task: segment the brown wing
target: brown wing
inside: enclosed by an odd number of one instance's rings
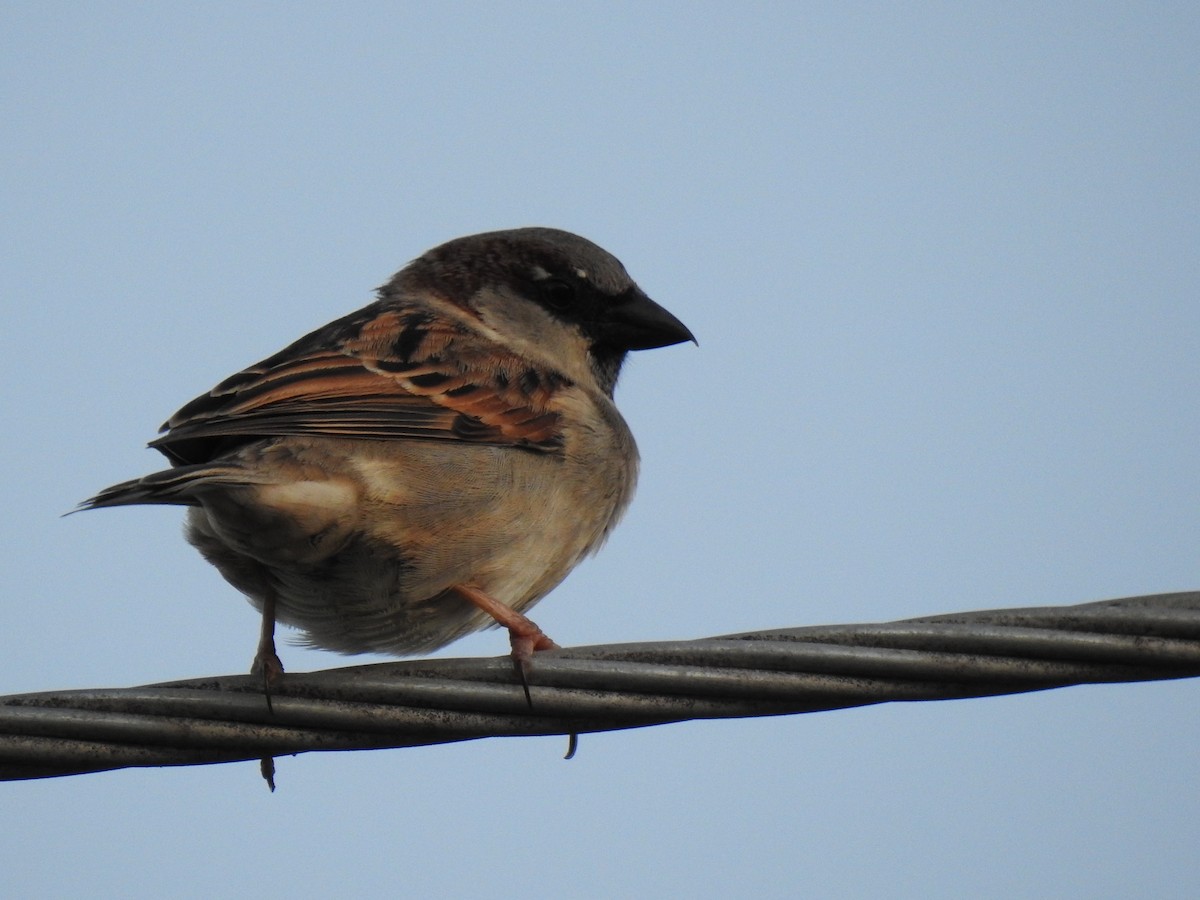
[[[570,382],[554,371],[540,369],[490,343],[460,323],[437,317],[414,302],[392,299],[372,305],[313,332],[277,354],[233,376],[180,409],[161,429],[165,433],[151,444],[177,463],[202,463],[236,446],[259,437],[285,435],[321,435],[384,440],[445,440],[504,445],[549,452],[561,446],[559,415],[549,407],[555,392]]]

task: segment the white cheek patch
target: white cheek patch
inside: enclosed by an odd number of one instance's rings
[[[533,363],[550,368],[577,382],[592,380],[589,358],[589,345],[578,325],[560,320],[539,305],[521,296],[512,294],[483,296],[476,303],[481,320],[491,331],[500,345]]]
[[[575,274],[582,280],[589,280],[590,276],[587,270],[580,268],[575,268]]]

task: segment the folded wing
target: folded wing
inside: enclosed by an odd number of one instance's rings
[[[415,302],[390,298],[329,324],[269,358],[234,375],[179,410],[162,428],[163,434],[150,444],[178,464],[203,463],[245,442],[266,436],[319,435],[382,440],[443,440],[511,446],[551,453],[561,446],[560,416],[553,408],[554,395],[570,382],[555,371],[536,367],[482,339],[463,324],[435,316]]]

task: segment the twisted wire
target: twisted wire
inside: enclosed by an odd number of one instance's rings
[[[738,634],[699,640],[603,645],[538,652],[533,669],[530,707],[508,658],[420,660],[287,674],[272,688],[272,708],[268,710],[259,678],[224,676],[120,689],[84,689],[0,697],[0,780],[39,778],[131,767],[205,764],[269,758],[302,752],[407,747],[499,736],[571,735],[700,719],[793,714],[897,701],[939,700],[1027,692],[1077,684],[1173,679],[1200,675],[1200,591],[1121,599],[1073,606],[976,611],[876,624],[817,626]]]

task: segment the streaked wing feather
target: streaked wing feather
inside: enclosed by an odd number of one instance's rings
[[[489,343],[459,323],[437,318],[415,304],[406,307],[393,299],[364,309],[307,336],[279,353],[231,377],[183,407],[163,427],[164,435],[150,443],[178,463],[201,462],[246,440],[264,436],[319,435],[386,440],[444,440],[514,446],[552,452],[561,445],[559,414],[550,407],[556,391],[570,383],[558,373],[537,367]]]

